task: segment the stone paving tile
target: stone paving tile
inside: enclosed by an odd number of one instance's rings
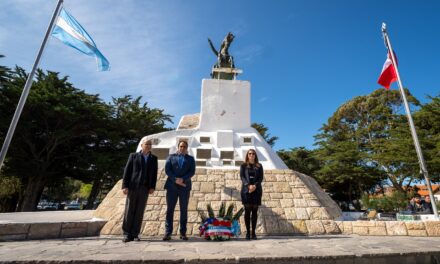
[[[0,243],[0,263],[35,260],[44,261],[72,261],[76,260],[85,261],[91,260],[100,261],[152,261],[167,260],[175,262],[213,262],[217,261],[234,263],[240,260],[240,262],[251,259],[256,263],[276,258],[278,263],[284,259],[293,263],[291,258],[297,258],[299,263],[308,263],[310,259],[323,259],[329,263],[336,263],[336,258],[344,258],[343,262],[352,263],[362,263],[351,261],[357,256],[375,256],[382,259],[385,254],[399,254],[433,252],[440,254],[440,238],[432,237],[370,237],[338,235],[334,236],[292,237],[267,237],[254,241],[247,241],[243,239],[222,242],[208,241],[193,237],[187,242],[175,239],[170,242],[164,242],[157,238],[144,238],[139,242],[122,243],[121,237],[113,237],[65,239],[7,242]],[[378,260],[374,262],[378,264],[382,261]],[[299,260],[305,258],[303,262]]]

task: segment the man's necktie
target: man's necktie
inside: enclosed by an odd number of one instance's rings
[[[183,155],[179,155],[179,168],[182,168],[183,167],[183,163],[184,159],[183,160]]]

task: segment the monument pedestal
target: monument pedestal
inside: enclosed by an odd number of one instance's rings
[[[233,80],[235,80],[237,75],[242,73],[242,70],[234,68],[222,68],[214,67],[212,68],[211,77],[214,79]]]
[[[202,131],[235,130],[245,129],[251,127],[250,112],[250,82],[246,81],[213,79],[204,79],[202,82],[201,105],[200,123],[198,129]]]

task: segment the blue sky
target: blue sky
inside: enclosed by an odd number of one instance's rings
[[[213,1],[209,0],[66,0],[64,6],[84,27],[110,62],[112,69],[108,72],[97,72],[94,59],[66,46],[56,39],[50,38],[39,68],[60,72],[62,76],[67,75],[75,86],[89,93],[98,94],[106,101],[125,95],[141,96],[153,107],[157,107],[174,116],[175,126],[182,115],[200,112],[201,79],[209,78],[210,70],[216,59],[208,45],[208,36],[218,48],[227,31],[237,35],[229,51],[234,57],[236,67],[245,71],[238,79],[251,81],[251,121],[266,124],[271,134],[280,137],[275,146],[276,150],[302,146],[313,147],[314,135],[340,105],[356,96],[367,94],[380,87],[376,82],[386,57],[386,52],[381,35],[381,23],[386,21],[391,40],[398,57],[403,84],[422,102],[427,102],[426,95],[440,95],[440,1],[384,0],[278,0],[271,1],[239,0]],[[0,53],[6,56],[0,64],[12,67],[17,64],[30,71],[56,3],[56,0],[1,0],[0,5]]]

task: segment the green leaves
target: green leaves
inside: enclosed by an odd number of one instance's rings
[[[243,207],[240,209],[234,214],[233,213],[234,207],[234,203],[229,204],[229,205],[226,210],[226,203],[222,202],[218,213],[217,218],[222,218],[225,220],[229,220],[231,221],[238,220],[241,216],[244,211]],[[201,222],[203,223],[209,218],[214,218],[216,217],[213,209],[211,205],[212,204],[207,204],[207,209],[208,217],[203,211],[199,210],[198,209],[198,214],[201,218]]]
[[[319,159],[315,158],[316,154],[314,150],[308,150],[303,147],[296,147],[298,148],[293,148],[289,150],[281,150],[277,152],[277,153],[287,166],[291,169],[305,174],[310,176],[314,176],[316,171],[320,169]]]
[[[223,218],[225,215],[225,206],[226,208],[225,202],[222,202],[218,213],[218,217],[219,217]]]
[[[22,210],[33,210],[36,205],[45,186],[51,187],[54,183],[58,183],[68,177],[97,185],[94,189],[111,188],[121,176],[128,154],[136,149],[138,143],[143,136],[168,130],[165,125],[171,122],[171,116],[164,113],[163,109],[151,108],[138,97],[134,99],[130,96],[115,98],[109,103],[105,103],[96,95],[88,94],[84,91],[76,88],[69,82],[67,76],[60,77],[59,73],[49,71],[45,72],[39,69],[37,73],[21,116],[11,145],[9,149],[4,174],[16,176],[21,180],[23,188],[19,191],[24,193]],[[25,70],[17,66],[13,71],[7,71],[0,68],[0,112],[0,138],[3,142],[27,77]],[[94,198],[99,192],[93,191]],[[30,186],[34,183],[33,190]]]
[[[367,194],[363,195],[361,199],[363,204],[365,208],[369,209],[373,209],[378,211],[380,210],[386,212],[397,212],[406,209],[410,196],[405,193],[399,191],[395,191],[389,196],[384,196],[372,197]]]
[[[234,203],[232,203],[228,206],[226,214],[224,217],[226,220],[232,220],[233,217]]]
[[[399,92],[395,90],[379,89],[366,96],[358,96],[340,106],[321,129],[321,133],[315,136],[318,149],[315,150],[315,156],[321,163],[322,167],[316,172],[318,180],[324,188],[340,195],[342,200],[349,200],[358,199],[362,193],[368,191],[383,181],[392,184],[397,190],[404,192],[406,186],[413,182],[421,179],[419,173],[419,165]],[[408,101],[415,107],[419,107],[420,103],[406,90]],[[425,113],[425,118],[433,118],[426,112],[429,107],[423,106],[419,112]],[[419,129],[419,135],[426,136],[426,130]],[[423,123],[430,128],[429,120]]]
[[[244,207],[243,207],[238,210],[240,211],[236,211],[238,212],[233,216],[232,221],[238,220],[241,216],[244,211]]]
[[[253,123],[251,126],[256,129],[268,144],[272,147],[276,144],[275,143],[278,139],[278,137],[277,136],[273,136],[271,137],[270,133],[268,133],[269,128],[264,125],[265,124],[259,123]]]
[[[207,204],[207,210],[209,218],[214,218],[215,216],[214,212],[211,205],[209,204]]]
[[[314,177],[323,188],[336,200],[346,203],[351,203],[355,200],[359,200],[363,193],[373,193],[375,187],[385,184],[390,185],[402,193],[406,192],[406,187],[422,179],[419,173],[419,164],[399,91],[380,89],[368,95],[355,97],[341,105],[322,127],[319,134],[315,135],[316,149],[308,150],[302,147],[278,151],[278,154],[286,164],[290,168]],[[406,90],[408,100],[412,105],[416,128],[432,181],[440,181],[440,96],[430,97],[431,102],[423,105]]]
[[[414,117],[416,125],[419,128],[418,131],[420,142],[422,146],[427,165],[431,178],[435,181],[440,181],[440,94],[435,97],[428,97],[432,101],[421,106],[420,110],[415,113]]]

